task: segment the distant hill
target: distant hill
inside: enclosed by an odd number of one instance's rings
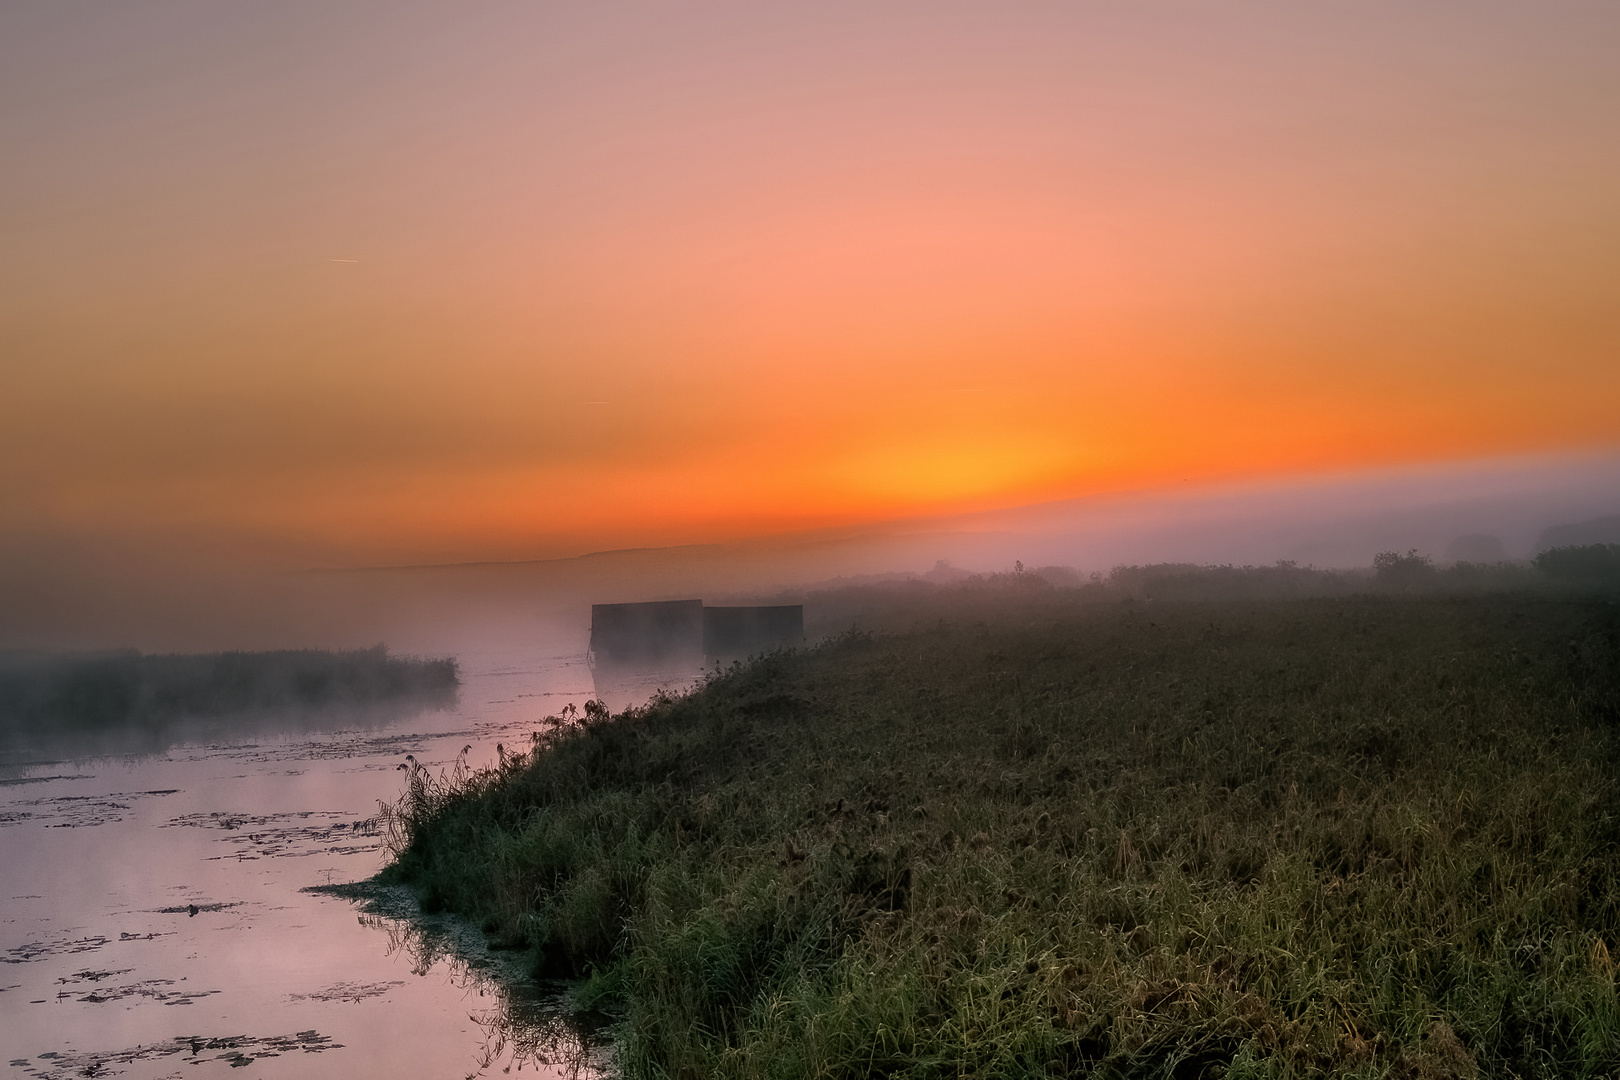
[[[1493,563],[1503,561],[1506,557],[1504,545],[1500,537],[1488,534],[1467,534],[1456,538],[1446,547],[1445,559],[1450,562],[1474,562]]]
[[[1570,524],[1554,525],[1542,531],[1535,547],[1538,552],[1557,547],[1562,547],[1620,543],[1620,516],[1609,516]]]

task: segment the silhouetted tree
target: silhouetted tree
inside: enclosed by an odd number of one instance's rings
[[[1435,573],[1432,557],[1421,554],[1415,549],[1410,549],[1404,555],[1394,551],[1381,552],[1374,556],[1373,564],[1377,580],[1388,584],[1405,587],[1431,579]]]

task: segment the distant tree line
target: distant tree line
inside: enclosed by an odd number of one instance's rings
[[[963,603],[998,603],[997,598],[1050,596],[1054,603],[1076,598],[1104,602],[1130,600],[1246,601],[1373,594],[1476,594],[1507,592],[1608,593],[1620,591],[1620,544],[1596,544],[1553,548],[1528,561],[1459,561],[1443,566],[1418,549],[1380,551],[1366,569],[1325,569],[1283,559],[1268,565],[1165,563],[1117,566],[1107,572],[1082,573],[1070,567],[1016,565],[1007,572],[976,574],[941,563],[925,575],[892,575],[880,580],[842,584],[810,593],[782,592],[776,602],[807,602],[811,637],[831,626],[844,627],[873,604],[886,609],[903,600],[919,613],[938,607],[940,616]]]

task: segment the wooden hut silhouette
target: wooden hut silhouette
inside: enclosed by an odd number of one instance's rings
[[[803,639],[803,605],[735,606],[705,606],[700,599],[636,603],[594,604],[591,609],[591,628],[588,661],[594,666],[656,668],[698,663],[703,659],[735,658],[801,643]]]
[[[802,605],[772,605],[768,606],[704,606],[703,611],[703,652],[707,658],[739,657],[801,643],[804,637]]]
[[[589,660],[593,665],[657,667],[700,662],[703,654],[703,608],[701,599],[641,603],[592,604],[592,613]]]

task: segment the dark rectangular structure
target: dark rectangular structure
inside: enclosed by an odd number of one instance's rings
[[[702,612],[702,632],[703,652],[707,657],[744,656],[802,643],[804,637],[802,604],[765,606],[703,607]]]
[[[703,655],[704,609],[701,600],[672,601],[591,605],[590,659],[594,664],[655,666],[699,661]]]

